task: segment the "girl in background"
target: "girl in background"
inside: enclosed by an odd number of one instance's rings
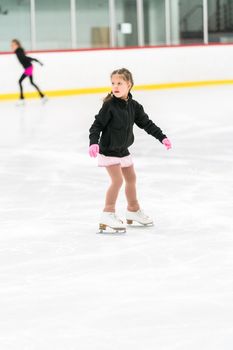
[[[111,184],[106,193],[105,206],[100,221],[100,231],[105,230],[109,227],[115,230],[126,230],[126,225],[119,219],[115,213],[115,208],[116,202],[119,192],[124,180],[125,180],[125,192],[128,205],[126,213],[126,218],[127,224],[131,224],[135,221],[143,225],[148,225],[153,224],[153,219],[144,213],[139,204],[136,191],[136,176],[131,155],[127,149],[134,143],[133,126],[135,124],[160,141],[167,149],[171,149],[171,143],[158,126],[157,127],[144,111],[143,107],[136,101],[132,97],[130,91],[134,84],[132,75],[129,70],[124,68],[115,71],[111,74],[112,92],[105,99],[102,107],[98,114],[95,116],[95,120],[90,129],[90,142],[89,153],[91,157],[98,157],[98,165],[106,168],[111,180]]]
[[[20,100],[18,104],[19,105],[23,105],[24,103],[24,99],[23,88],[22,83],[25,78],[29,77],[30,82],[35,88],[38,92],[44,103],[47,99],[44,94],[40,91],[39,87],[34,83],[33,78],[33,67],[32,62],[34,61],[38,63],[42,66],[44,65],[38,60],[34,58],[27,56],[26,55],[24,50],[21,45],[20,41],[16,39],[13,39],[11,43],[11,47],[20,62],[24,68],[24,72],[21,76],[19,80],[20,92]]]

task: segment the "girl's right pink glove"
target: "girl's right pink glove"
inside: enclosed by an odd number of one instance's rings
[[[89,148],[89,153],[90,157],[92,157],[96,158],[98,153],[99,153],[99,145],[97,144],[92,144]]]
[[[165,146],[167,149],[167,150],[171,149],[172,145],[171,147],[171,143],[169,139],[167,138],[166,138],[162,140],[162,142]]]

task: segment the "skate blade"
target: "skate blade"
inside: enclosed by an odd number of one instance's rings
[[[126,228],[113,228],[109,226],[102,224],[100,224],[99,227],[99,232],[97,233],[112,234],[119,234],[126,233]]]
[[[41,101],[42,105],[46,105],[44,104],[48,103],[48,101],[49,101],[47,97],[46,98],[42,98]]]
[[[145,224],[135,220],[127,220],[127,224],[130,225],[131,225],[135,226],[135,223],[145,227],[149,227],[154,226],[154,222],[149,223]],[[134,222],[134,225],[133,224]]]
[[[16,102],[15,107],[20,108],[25,107],[27,105],[25,103],[21,104],[17,104]]]

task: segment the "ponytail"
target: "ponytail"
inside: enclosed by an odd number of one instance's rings
[[[111,92],[112,93],[108,93],[108,95],[103,99],[104,103],[110,101],[113,97],[113,93]]]

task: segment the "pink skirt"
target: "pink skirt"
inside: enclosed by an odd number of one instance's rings
[[[27,76],[32,76],[33,72],[33,67],[31,64],[31,66],[27,68],[24,70],[24,74]]]
[[[119,165],[123,168],[132,166],[133,164],[132,156],[130,155],[123,157],[116,157],[106,156],[102,154],[98,154],[98,166],[101,167],[106,167],[114,165]]]

